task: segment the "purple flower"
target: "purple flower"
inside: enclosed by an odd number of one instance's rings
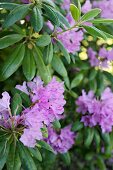
[[[46,125],[48,127],[54,120],[63,118],[64,106],[66,102],[65,103],[63,92],[64,94],[64,88],[63,83],[59,83],[58,80],[57,82],[55,76],[48,85],[44,86],[44,84],[40,77],[36,77],[33,81],[26,83],[24,82],[22,86],[18,85],[15,87],[22,91],[28,94],[29,94],[30,97],[33,104],[32,105],[30,108],[26,109],[22,112],[22,116],[23,114],[25,118],[25,128],[20,140],[25,146],[31,147],[35,147],[36,143],[36,140],[42,140],[43,138],[42,132],[41,129],[42,128]],[[32,138],[32,140],[29,139]]]
[[[101,17],[106,18],[113,18],[113,7],[112,9],[113,5],[113,0],[102,0],[100,1],[94,1],[93,3],[93,7],[97,7],[101,9],[102,10],[101,15]]]
[[[86,0],[83,6],[82,7],[82,12],[85,13],[86,13],[92,9],[92,5],[90,1],[91,0]]]
[[[89,61],[92,67],[98,66],[102,67],[106,67],[104,68],[108,67],[108,61],[112,61],[113,59],[113,49],[109,51],[105,50],[107,49],[103,47],[104,48],[100,48],[98,52],[98,53],[91,48],[88,49],[88,53]]]
[[[80,112],[78,113],[82,112],[82,114],[85,114],[89,109],[90,105],[92,105],[92,102],[94,98],[94,94],[93,91],[89,91],[88,96],[84,90],[82,90],[82,96],[80,96],[76,102],[76,104],[80,107],[77,108],[77,112]],[[91,108],[90,109],[91,111]]]
[[[43,121],[44,122],[45,121],[43,113],[43,111],[39,111],[38,107],[35,105],[34,107],[24,110],[23,115],[24,113],[25,119],[25,127],[24,132],[21,137],[20,140],[25,146],[31,147],[35,147],[36,143],[36,140],[40,140],[43,139],[43,135],[42,134],[41,129],[44,125]],[[31,141],[30,139],[31,137]]]
[[[3,92],[5,93],[2,93],[2,97],[3,96],[0,100],[0,126],[3,126],[4,128],[11,129],[13,124],[14,127],[17,127],[19,125],[23,125],[24,121],[24,116],[17,115],[16,117],[16,115],[14,116],[12,115],[10,107],[10,100],[11,98],[7,92]]]
[[[15,88],[27,94],[28,96],[29,94],[27,87],[26,82],[23,82],[23,85],[16,85],[16,87]]]
[[[5,93],[2,93],[2,97],[3,96],[1,100],[0,98],[0,113],[5,113],[9,111],[10,109],[10,97],[8,93],[7,92],[3,92]]]
[[[62,30],[63,29],[59,28],[58,27],[57,32],[56,34],[58,39],[62,42],[64,46],[67,50],[69,53],[74,53],[80,50],[81,41],[83,40],[83,31],[79,30],[76,28],[72,30],[64,32],[64,33],[59,34],[59,32],[62,32]],[[66,17],[70,25],[70,26],[74,26],[75,22],[70,13],[68,13]],[[49,22],[47,22],[48,27],[53,30],[52,24]],[[58,36],[57,34],[58,32]]]
[[[40,109],[41,110],[45,110],[45,113],[48,117],[48,121],[49,119],[51,123],[52,122],[56,119],[61,119],[62,117],[62,113],[64,112],[64,108],[63,108],[66,102],[65,103],[63,92],[64,94],[64,90],[63,83],[59,83],[54,77],[49,84],[45,86],[44,85],[42,81],[39,77],[36,77],[33,81],[26,83],[26,87],[24,82],[24,89],[22,84],[22,86],[17,86],[15,87],[20,89],[19,90],[29,93],[30,97],[32,102],[36,104],[37,102],[37,104]],[[28,91],[25,90],[28,89]]]
[[[99,62],[100,63],[97,57],[97,53],[91,48],[90,49],[89,47],[88,52],[89,61],[92,67],[99,66]]]
[[[101,127],[103,133],[108,133],[112,131],[113,123],[113,93],[110,88],[106,88],[102,94],[100,100],[99,99],[97,100],[93,95],[92,101],[89,99],[91,99],[89,96],[90,91],[87,96],[85,92],[78,98],[78,99],[76,103],[79,107],[78,107],[77,111],[83,113],[81,120],[84,124],[85,126],[89,126],[92,127],[98,125]]]
[[[74,143],[75,135],[71,130],[71,126],[70,125],[66,127],[62,129],[61,129],[60,133],[58,133],[51,127],[50,126],[48,131],[49,135],[47,140],[46,138],[47,143],[53,148],[56,153],[65,153],[71,148]]]
[[[61,8],[66,10],[69,11],[70,7],[70,5],[71,1],[69,0],[64,0],[63,5],[62,3]]]

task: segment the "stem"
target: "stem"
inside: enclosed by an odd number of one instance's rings
[[[72,30],[76,28],[80,25],[80,21],[78,22],[73,26],[72,27],[67,29],[68,30],[64,30],[55,34],[55,36],[54,36],[54,32],[52,35],[54,38],[56,36],[68,31]]]

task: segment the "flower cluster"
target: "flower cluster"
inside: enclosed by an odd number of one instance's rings
[[[101,17],[106,18],[113,18],[113,7],[112,9],[113,5],[113,0],[103,0],[99,1],[95,1],[93,2],[93,6],[94,8],[97,7],[101,9],[102,10],[101,15]]]
[[[91,0],[86,0],[83,6],[82,7],[82,12],[85,13],[86,13],[92,9],[92,5],[90,1]]]
[[[104,48],[100,48],[98,53],[91,48],[88,49],[88,53],[89,61],[92,67],[98,66],[103,67],[107,67],[108,66],[108,62],[112,61],[113,59],[113,49],[109,51],[107,50],[105,49],[107,48],[102,47]]]
[[[11,98],[7,92],[5,92],[1,95],[3,96],[0,100],[0,127],[2,128],[9,129],[13,130],[14,128],[15,134],[18,127],[22,129],[22,130],[18,132],[20,137],[20,140],[25,146],[30,147],[35,147],[36,143],[36,140],[45,140],[52,146],[56,153],[64,153],[68,151],[72,146],[74,143],[74,134],[75,133],[71,132],[71,127],[69,126],[62,129],[61,130],[60,134],[56,134],[58,133],[52,128],[52,123],[56,120],[58,120],[64,117],[63,115],[65,102],[63,92],[64,94],[64,90],[63,83],[57,82],[55,76],[48,85],[44,86],[44,84],[40,77],[36,77],[33,81],[29,82],[24,82],[23,85],[18,85],[17,84],[16,89],[20,90],[28,95],[29,95],[32,105],[28,108],[24,108],[20,115],[16,115],[16,113],[12,113],[12,111],[10,108],[10,102]],[[48,131],[47,134],[49,134],[48,139],[47,136],[48,135],[44,135],[44,131]],[[45,139],[46,136],[47,139]]]
[[[65,153],[71,148],[74,143],[75,135],[71,130],[71,126],[70,125],[62,129],[61,130],[60,132],[56,132],[52,127],[49,127],[49,135],[47,140],[46,138],[47,143],[51,146],[52,146],[52,147],[56,153]]]
[[[87,95],[86,93],[83,89],[82,93],[82,97],[81,95],[76,102],[77,106],[78,104],[77,112],[82,113],[82,117],[81,122],[83,122],[85,126],[89,126],[92,127],[98,125],[101,127],[103,133],[108,133],[112,131],[113,123],[113,93],[110,88],[106,88],[102,94],[100,100],[95,98],[94,94],[91,90]]]
[[[63,33],[61,28],[60,28],[57,29],[57,35],[58,33],[57,37],[63,44],[65,48],[66,48],[69,53],[74,53],[80,50],[81,41],[83,40],[83,31],[76,29],[76,28],[69,31],[64,32]],[[75,22],[70,13],[68,13],[66,17],[70,25],[70,26],[74,26]],[[47,22],[48,27],[52,30],[53,30],[53,25],[49,22]],[[61,34],[59,33],[62,32]]]
[[[11,113],[10,102],[11,98],[9,94],[10,93],[4,92],[2,94],[2,98],[0,100],[0,127],[4,127],[6,129],[10,129],[18,126],[19,125],[23,125],[24,123],[24,116],[22,115],[23,116],[19,115],[16,115],[16,113]]]
[[[48,126],[51,123],[57,119],[58,120],[62,118],[63,118],[62,112],[63,114],[64,110],[63,106],[64,106],[66,102],[65,102],[63,93],[64,93],[63,83],[58,83],[54,77],[51,82],[47,85],[45,87],[42,81],[39,77],[37,77],[32,81],[27,83],[25,81],[21,87],[21,85],[17,85],[16,88],[22,91],[30,96],[32,102],[32,106],[31,107],[24,110],[23,113],[25,116],[25,123],[26,129],[25,127],[24,132],[20,139],[24,144],[25,145],[29,147],[34,147],[36,143],[36,140],[40,140],[43,139],[43,134],[42,136],[41,127],[42,129],[44,125]],[[28,140],[31,138],[32,138],[32,140]]]

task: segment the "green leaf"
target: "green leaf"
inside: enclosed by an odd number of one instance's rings
[[[55,55],[53,56],[52,65],[55,71],[63,77],[67,77],[67,71],[62,61],[59,56]]]
[[[78,5],[78,9],[79,9],[81,15],[81,5],[80,0],[77,0]]]
[[[60,120],[55,120],[53,123],[54,128],[57,129],[61,129],[61,125],[59,121]]]
[[[21,166],[21,162],[19,156],[19,154],[16,147],[16,145],[14,142],[10,144],[10,148],[7,160],[7,164],[6,162],[7,166],[7,169],[10,170],[20,170]]]
[[[103,18],[100,18],[92,20],[89,22],[96,24],[100,24],[101,23],[105,24],[109,24],[113,23],[113,19],[107,19]]]
[[[89,81],[90,80],[96,79],[95,78],[98,72],[94,67],[94,69],[90,71],[89,77]]]
[[[54,9],[54,8],[51,7],[45,4],[42,5],[44,6],[42,6],[44,10],[45,11],[47,16],[54,25],[59,26],[60,26],[60,22],[58,18],[57,14]]]
[[[94,133],[94,138],[96,145],[96,147],[99,147],[101,139],[98,131],[96,129]]]
[[[71,59],[70,61],[70,56],[68,52],[62,43],[62,42],[57,39],[57,44],[61,51],[65,57],[69,65],[70,63]]]
[[[36,166],[31,156],[29,151],[28,150],[22,143],[18,143],[19,153],[22,164],[22,167],[24,167],[24,169],[29,170],[37,170]]]
[[[67,153],[62,154],[61,157],[66,165],[70,165],[71,161],[70,155],[68,151]]]
[[[104,162],[104,161],[101,156],[98,156],[97,159],[97,165],[99,168],[99,170],[107,170],[106,167],[106,166]]]
[[[10,27],[11,26],[16,22],[24,18],[29,11],[29,7],[30,8],[32,4],[28,4],[24,5],[20,5],[16,7],[10,12],[5,21],[3,24],[3,27],[6,28]]]
[[[20,66],[24,57],[25,50],[25,46],[22,44],[21,44],[17,46],[12,53],[10,57],[9,55],[8,58],[1,67],[0,74],[0,81],[3,81],[10,77]]]
[[[91,144],[93,140],[94,136],[94,130],[90,128],[87,128],[85,131],[86,137],[84,143],[85,147],[89,147]]]
[[[17,115],[21,113],[22,109],[22,101],[21,96],[17,93],[16,93],[13,98],[11,106],[12,106],[11,109],[12,107],[11,111],[12,109],[12,114],[15,115]]]
[[[71,96],[76,99],[78,98],[77,92],[76,94],[75,92],[71,90],[72,91],[68,91]]]
[[[0,155],[1,155],[3,150],[5,146],[4,140],[3,140],[1,141],[0,142]],[[0,135],[1,135],[1,134],[0,133]]]
[[[110,135],[107,133],[102,133],[101,135],[103,140],[106,145],[110,145],[111,141],[110,139]]]
[[[60,22],[66,26],[68,28],[70,28],[70,25],[66,18],[58,11],[56,11],[57,16]]]
[[[100,37],[106,40],[107,38],[106,34],[102,31],[93,26],[88,26],[82,25],[82,26],[87,32],[95,37]]]
[[[10,146],[8,142],[4,141],[4,146],[1,154],[0,155],[0,170],[3,170],[3,168],[6,162],[8,156],[9,150],[9,146]]]
[[[94,94],[97,90],[97,83],[96,79],[92,79],[94,80],[89,81],[89,85],[91,90],[93,90]]]
[[[84,22],[94,18],[95,17],[101,12],[101,9],[97,8],[93,9],[88,12],[82,16],[81,21],[83,21]]]
[[[25,54],[22,65],[23,71],[24,74],[27,80],[30,81],[34,78],[36,71],[36,67],[34,58],[33,53],[32,51],[27,48],[26,49]]]
[[[8,10],[11,10],[16,7],[20,5],[15,3],[2,2],[1,4],[0,2],[0,8],[4,8]]]
[[[40,35],[36,41],[36,45],[40,47],[43,47],[49,45],[51,42],[51,37],[48,35]]]
[[[77,21],[80,19],[80,11],[74,4],[70,4],[70,8],[71,14],[74,20]]]
[[[110,34],[103,31],[103,33],[107,36],[105,37],[113,39],[113,35]]]
[[[48,138],[48,130],[45,124],[41,129],[42,136],[45,138]]]
[[[4,37],[0,38],[0,49],[2,49],[12,45],[21,40],[24,36],[19,34],[10,34],[12,35],[8,35]]]
[[[55,7],[55,3],[51,0],[43,0],[41,1],[47,5],[52,6],[50,7]]]
[[[71,85],[71,89],[76,87],[80,84],[84,77],[85,76],[81,73],[79,74],[72,80]]]
[[[31,24],[35,31],[38,32],[42,29],[43,25],[43,19],[40,9],[39,9],[35,6],[32,11],[30,19]]]
[[[53,149],[49,144],[44,141],[38,141],[37,144],[41,147],[53,153],[55,153]]]
[[[65,79],[64,80],[65,84],[69,90],[71,89],[70,86],[70,81],[68,76],[63,78]]]
[[[76,121],[72,126],[72,131],[78,131],[82,129],[83,127],[83,123],[79,122],[81,121]]]
[[[32,104],[31,103],[29,96],[25,93],[15,88],[12,90],[12,94],[15,95],[15,93],[17,93],[21,96],[22,100],[22,103],[27,107],[28,107]]]
[[[48,64],[50,64],[53,58],[53,44],[51,43],[45,48],[44,53],[45,63]]]
[[[28,148],[31,153],[31,155],[39,161],[41,162],[42,161],[42,157],[40,151],[39,152],[38,148]]]
[[[40,49],[35,46],[34,51],[34,55],[36,63],[39,73],[39,74],[44,82],[47,83],[51,80],[51,76],[50,73],[44,63],[42,54],[40,50]]]
[[[14,29],[12,30],[19,34],[23,35],[23,37],[26,37],[26,30],[21,28],[21,27],[16,24],[12,25],[11,27]]]

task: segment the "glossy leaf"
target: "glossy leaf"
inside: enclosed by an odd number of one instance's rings
[[[70,25],[68,21],[60,12],[56,11],[57,16],[60,22],[63,24],[68,28],[70,27]]]
[[[67,77],[67,72],[65,67],[62,61],[59,56],[55,55],[54,56],[52,61],[52,65],[55,71],[63,77]]]
[[[7,164],[7,169],[12,170],[20,170],[21,166],[21,162],[19,156],[18,149],[17,151],[16,145],[13,141],[10,145],[9,154],[8,153]]]
[[[82,129],[83,127],[83,123],[79,122],[81,121],[76,121],[72,126],[72,131],[78,131]]]
[[[84,77],[82,73],[81,73],[77,75],[76,76],[72,81],[71,84],[71,88],[75,88],[76,87],[80,84],[83,79],[83,77]]]
[[[31,24],[36,32],[38,32],[42,29],[43,25],[43,18],[41,12],[42,11],[35,6],[32,11],[30,19]]]
[[[42,161],[42,157],[40,151],[39,152],[38,148],[29,148],[29,150],[31,153],[31,155],[39,161]]]
[[[36,41],[36,45],[40,47],[43,47],[49,45],[51,42],[51,37],[48,35],[40,35]]]
[[[5,21],[3,24],[3,27],[6,28],[7,28],[14,24],[15,22],[19,21],[19,20],[24,18],[27,14],[29,12],[29,8],[30,8],[32,4],[27,4],[25,5],[20,5],[16,7],[10,12]]]
[[[105,24],[109,24],[113,23],[113,19],[107,19],[103,18],[100,18],[92,20],[89,22],[96,24],[100,24],[101,23]]]
[[[53,44],[51,43],[45,48],[44,52],[44,56],[45,62],[46,64],[50,64],[53,58]]]
[[[90,128],[87,128],[85,132],[86,136],[84,143],[85,146],[88,147],[90,146],[93,140],[94,136],[94,130]]]
[[[33,53],[32,51],[26,48],[25,54],[22,65],[23,71],[24,74],[27,80],[30,81],[34,78],[36,71],[36,67],[34,58]]]
[[[56,129],[60,129],[61,128],[61,124],[60,124],[59,120],[55,120],[53,123],[54,128]]]
[[[24,36],[19,34],[10,34],[12,35],[7,35],[1,38],[0,39],[0,49],[2,49],[10,46],[21,40]]]
[[[35,47],[34,52],[35,61],[40,75],[42,79],[45,83],[47,83],[51,80],[51,76],[50,73],[44,63],[42,54],[39,48]]]
[[[57,40],[57,44],[63,54],[66,59],[69,65],[70,63],[71,59],[70,61],[70,56],[68,52],[64,46],[61,41]]]
[[[20,45],[19,45],[14,49],[13,53],[9,56],[8,57],[8,58],[4,63],[1,68],[0,73],[0,81],[4,81],[5,80],[13,74],[20,66],[24,57],[25,50],[25,46],[22,44]]]
[[[90,34],[94,36],[95,37],[100,37],[106,40],[107,38],[106,34],[104,34],[104,32],[93,26],[87,26],[83,25],[82,27]]]
[[[24,105],[24,106],[28,107],[32,104],[31,103],[29,96],[25,93],[15,88],[15,89],[12,90],[12,94],[15,95],[15,93],[17,93],[21,96],[22,100],[22,102]]]
[[[53,149],[49,144],[44,141],[38,141],[37,144],[41,147],[51,152],[55,153]]]
[[[51,19],[52,23],[58,26],[60,26],[60,22],[54,9],[54,8],[51,7],[45,4],[43,4],[43,9],[45,10],[46,14],[50,21]]]
[[[4,143],[4,147],[1,154],[0,155],[0,170],[2,170],[6,162],[8,156],[9,150],[9,143],[5,141]],[[5,146],[6,144],[6,148]]]
[[[96,9],[93,9],[88,12],[82,16],[81,21],[83,21],[84,22],[89,20],[97,16],[101,11],[102,10],[98,8],[94,8]]]
[[[29,151],[28,150],[23,144],[19,143],[18,145],[20,158],[23,166],[25,168],[23,169],[32,170],[37,170],[37,168],[31,156]]]
[[[17,115],[21,113],[22,109],[22,101],[21,96],[17,93],[16,93],[13,98],[12,103],[11,107],[12,105],[12,109],[10,110],[12,110],[12,114],[15,115]]]
[[[0,8],[5,8],[3,9],[11,10],[18,6],[19,6],[19,4],[6,2],[0,2]]]
[[[71,159],[69,153],[69,152],[62,154],[61,156],[63,160],[66,165],[70,165],[71,161]]]
[[[89,75],[89,80],[91,80],[95,79],[96,76],[98,72],[96,69],[95,69],[91,70],[91,71]]]
[[[80,16],[80,11],[74,4],[70,4],[70,8],[71,14],[74,20],[77,21],[79,20]]]

